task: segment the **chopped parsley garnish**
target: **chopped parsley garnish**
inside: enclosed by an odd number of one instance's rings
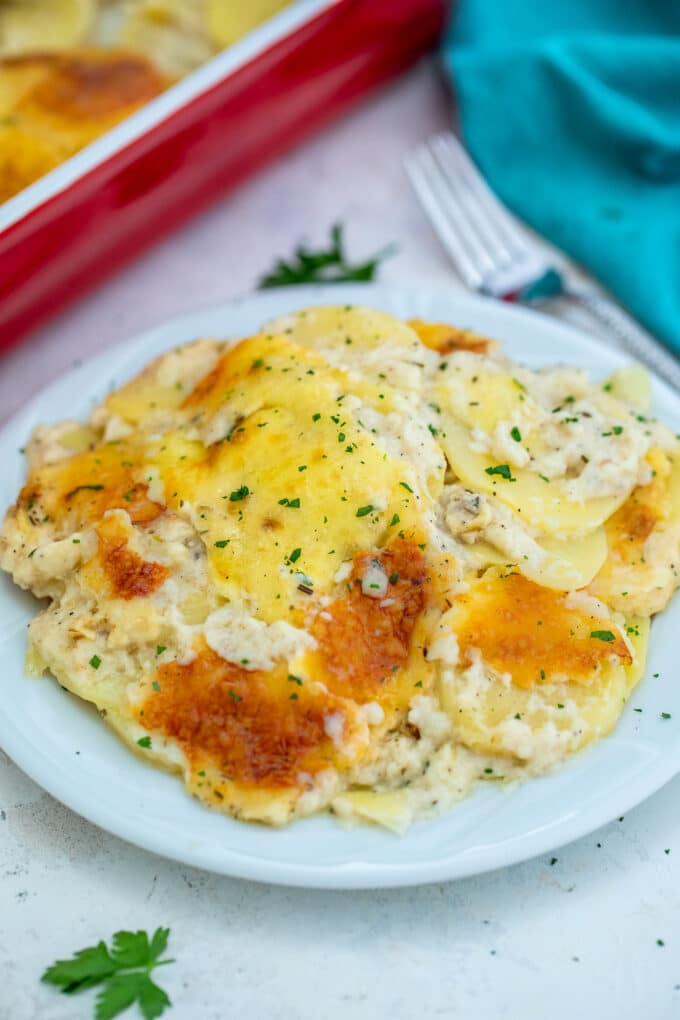
[[[315,422],[321,419],[321,414],[318,412],[312,416],[312,420]]]
[[[671,713],[666,712],[662,712],[661,714],[661,718],[665,720],[672,718]]]
[[[338,433],[337,441],[341,443],[345,442],[346,438],[346,434],[342,431]]]
[[[410,493],[413,493],[413,490],[407,482],[401,481],[399,484],[400,486]]]
[[[314,283],[364,282],[373,280],[381,262],[395,252],[393,245],[384,249],[365,261],[352,264],[346,258],[342,224],[336,224],[331,227],[329,248],[314,251],[302,245],[298,246],[289,260],[278,259],[273,268],[259,281],[258,289],[267,289],[276,287]]]
[[[230,493],[229,500],[231,502],[237,502],[242,500],[247,497],[250,493],[248,486],[242,485],[239,489],[235,490]]]
[[[156,648],[156,655],[159,656],[166,650],[166,646],[160,645],[159,643]]]
[[[590,638],[598,639],[605,642],[611,642],[615,641],[615,637],[614,633],[608,630],[595,630],[590,633]]]
[[[390,575],[389,579],[389,583],[393,585],[394,585],[398,582],[400,577],[399,573],[395,572]]]
[[[219,540],[214,543],[215,547],[220,548],[225,548],[230,542],[230,540],[226,539],[224,540]]]
[[[229,696],[234,703],[234,704],[238,704],[242,699],[242,698],[234,689],[230,687],[228,691]]]
[[[290,563],[294,563],[300,558],[301,554],[301,549],[302,548],[298,547],[291,552],[289,558]]]
[[[485,471],[489,476],[498,475],[505,479],[510,481],[514,480],[509,465],[505,464],[492,466],[486,468]]]
[[[521,442],[522,437],[519,428],[515,426],[511,430],[510,434],[513,439],[517,442]]]
[[[81,491],[89,490],[90,491],[101,491],[104,489],[104,485],[100,484],[82,484],[73,489],[66,494],[65,499],[69,500]]]
[[[157,967],[173,963],[173,959],[160,959],[167,946],[170,928],[158,928],[150,939],[145,931],[119,931],[114,934],[110,949],[103,940],[96,945],[76,952],[71,959],[57,961],[42,974],[41,980],[58,988],[68,996],[100,985],[96,1003],[96,1020],[111,1020],[136,1002],[145,1020],[156,1020],[171,1004],[168,994],[151,979],[151,974]]]
[[[400,523],[400,519],[399,515],[395,513],[392,518],[390,522],[390,527],[394,526],[399,523]]]
[[[97,670],[101,664],[101,660],[99,656],[94,654],[89,661],[89,665],[94,669]]]
[[[152,687],[154,691],[159,692],[160,692],[161,688],[160,684],[157,680],[152,682]]]
[[[278,501],[279,505],[292,508],[299,508],[301,504],[299,497],[291,499],[285,497]]]
[[[151,746],[151,740],[150,736],[144,736],[137,741],[137,745],[148,750]]]
[[[369,504],[358,508],[356,512],[356,517],[360,518],[366,516],[371,513],[374,509],[373,505]]]
[[[303,682],[301,678],[295,675],[290,674],[288,677],[288,682],[294,683],[299,686],[303,686]]]

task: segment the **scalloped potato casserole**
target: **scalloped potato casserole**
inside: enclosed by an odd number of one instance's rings
[[[95,408],[86,426],[74,420],[36,428],[27,446],[28,478],[0,531],[0,563],[18,585],[49,601],[29,626],[28,664],[33,674],[48,672],[72,693],[92,703],[130,748],[153,765],[176,772],[202,803],[238,818],[279,825],[324,809],[403,830],[413,818],[446,809],[480,780],[505,783],[545,772],[611,730],[644,669],[650,617],[664,608],[678,584],[680,544],[680,442],[648,414],[649,382],[635,365],[597,383],[581,369],[565,366],[531,370],[504,357],[494,342],[448,325],[403,321],[366,307],[312,307],[269,323],[258,334],[236,342],[200,339],[162,355]]]
[[[246,5],[237,0],[0,0],[0,204],[54,169],[164,91],[170,85],[234,43],[285,6],[288,0],[252,0]]]

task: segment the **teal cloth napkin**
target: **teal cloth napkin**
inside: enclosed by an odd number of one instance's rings
[[[517,215],[589,269],[649,329],[680,353],[680,2],[673,0],[461,0],[452,14],[444,45],[445,64],[453,78],[466,146],[496,193]]]

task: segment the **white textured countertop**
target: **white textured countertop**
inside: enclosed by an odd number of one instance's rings
[[[454,1018],[458,1020],[574,1020],[672,1020],[680,1015],[680,778],[620,821],[548,857],[474,879],[404,891],[322,892],[281,889],[221,878],[162,860],[101,832],[43,793],[0,752],[0,1020],[84,1020],[93,1016],[93,993],[69,999],[38,983],[43,967],[122,928],[172,927],[170,954],[178,960],[159,977],[174,1002],[167,1020],[357,1020]],[[351,254],[359,258],[394,240],[400,248],[380,277],[385,283],[458,285],[410,193],[399,164],[408,147],[449,122],[447,99],[431,67],[426,65],[219,204],[0,361],[0,421],[68,365],[177,313],[248,291],[277,255],[287,255],[297,240],[323,241],[335,219],[346,223]]]

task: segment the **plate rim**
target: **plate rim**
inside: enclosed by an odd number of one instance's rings
[[[131,844],[169,859],[230,877],[295,887],[337,889],[384,888],[405,887],[470,877],[529,860],[577,840],[620,817],[658,791],[680,772],[680,744],[650,776],[644,771],[609,800],[605,811],[598,800],[582,813],[508,843],[487,847],[480,858],[448,856],[436,861],[387,863],[356,860],[350,863],[298,864],[228,850],[221,865],[200,847],[180,853],[165,844],[163,833],[147,829],[103,800],[82,800],[64,776],[64,761],[55,762],[27,738],[0,703],[0,746],[23,772],[63,805],[97,826]],[[22,430],[40,406],[70,380],[113,363],[121,363],[138,347],[145,350],[165,332],[187,332],[185,341],[171,339],[167,349],[196,337],[196,321],[203,317],[228,318],[249,305],[304,304],[344,303],[415,304],[423,299],[450,304],[452,308],[490,310],[528,324],[533,331],[542,323],[578,350],[596,347],[612,363],[627,364],[632,358],[572,325],[529,309],[438,287],[399,287],[368,284],[283,288],[246,295],[224,302],[203,305],[158,323],[72,367],[32,396],[24,406],[0,426],[0,450],[5,449],[13,433]],[[675,406],[680,417],[680,396],[651,371],[655,393]],[[561,772],[596,748],[606,736],[570,759],[557,769]]]

